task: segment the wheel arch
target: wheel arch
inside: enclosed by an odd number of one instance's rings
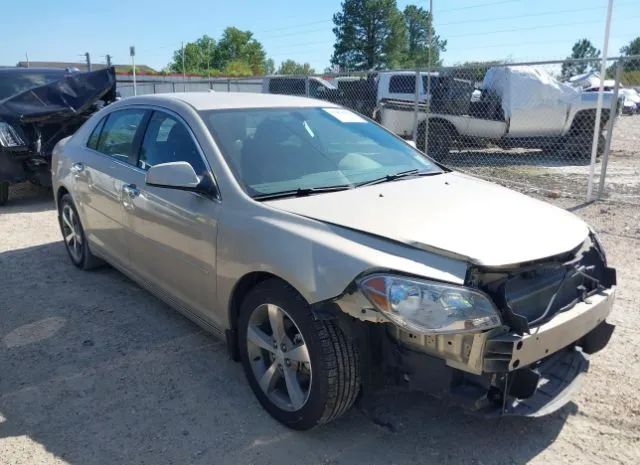
[[[62,198],[65,194],[70,194],[70,192],[64,185],[60,185],[62,186],[59,186],[56,192],[55,197],[56,206],[59,210],[59,205]]]
[[[227,311],[229,327],[225,332],[225,337],[229,354],[234,361],[239,361],[238,344],[238,319],[242,303],[245,296],[255,287],[266,280],[273,279],[280,281],[292,288],[301,295],[303,295],[296,287],[286,280],[276,274],[266,271],[252,271],[241,277],[234,286],[230,296]]]

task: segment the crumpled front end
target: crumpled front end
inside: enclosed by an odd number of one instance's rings
[[[72,73],[59,80],[46,85],[35,87],[0,101],[0,182],[20,182],[28,180],[45,185],[50,185],[49,161],[53,148],[58,141],[72,134],[101,106],[115,100],[116,81],[114,67],[86,73]]]
[[[469,269],[466,286],[485,293],[495,304],[500,314],[502,325],[489,330],[442,334],[431,334],[408,329],[396,324],[386,324],[386,339],[383,343],[384,371],[393,382],[450,399],[472,411],[486,416],[501,415],[539,416],[553,412],[567,403],[589,365],[588,356],[602,349],[608,342],[615,327],[606,322],[615,297],[616,279],[615,270],[607,266],[604,254],[595,236],[591,235],[578,249],[554,258],[507,269],[484,269],[477,267]],[[354,307],[367,306],[352,295],[337,301],[339,305],[355,316]],[[361,319],[376,323],[376,312],[361,310]]]

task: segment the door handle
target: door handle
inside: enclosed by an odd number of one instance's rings
[[[79,174],[83,172],[85,168],[84,164],[80,162],[75,162],[77,163],[72,164],[71,169],[70,167],[71,172],[75,174]]]
[[[127,184],[122,187],[124,193],[127,194],[128,197],[132,199],[137,197],[140,193],[140,191],[136,186],[135,184]]]

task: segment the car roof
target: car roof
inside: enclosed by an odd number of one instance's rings
[[[181,101],[188,104],[197,110],[234,109],[249,108],[274,108],[297,107],[336,107],[338,106],[327,101],[286,95],[244,92],[185,92],[181,93],[173,93],[146,95],[135,97],[127,97],[121,101],[128,104],[139,103],[160,103],[170,101]]]

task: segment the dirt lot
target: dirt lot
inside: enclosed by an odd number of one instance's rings
[[[504,150],[496,147],[483,150],[467,148],[459,151],[453,151],[445,162],[453,168],[492,180],[496,180],[529,193],[537,193],[584,198],[586,194],[590,167],[590,159],[580,159],[563,154],[553,147],[552,141],[546,141],[549,146],[547,150],[514,148],[509,150]],[[640,115],[620,117],[616,120],[604,188],[602,195],[604,199],[640,205]],[[602,165],[602,159],[598,158],[595,168],[594,192],[598,192],[598,186]]]
[[[111,268],[86,273],[73,268],[64,252],[49,193],[25,188],[13,192],[15,198],[0,212],[0,463],[5,464],[240,464],[367,464],[371,463],[462,464],[640,464],[640,328],[640,208],[599,203],[583,206],[564,200],[555,200],[592,223],[600,233],[612,263],[619,269],[619,295],[611,320],[618,326],[610,346],[592,358],[592,368],[578,397],[561,411],[541,419],[509,418],[491,421],[479,420],[421,395],[381,395],[379,410],[369,416],[356,408],[334,424],[306,433],[289,431],[275,422],[262,410],[247,386],[240,365],[229,360],[222,344]]]

